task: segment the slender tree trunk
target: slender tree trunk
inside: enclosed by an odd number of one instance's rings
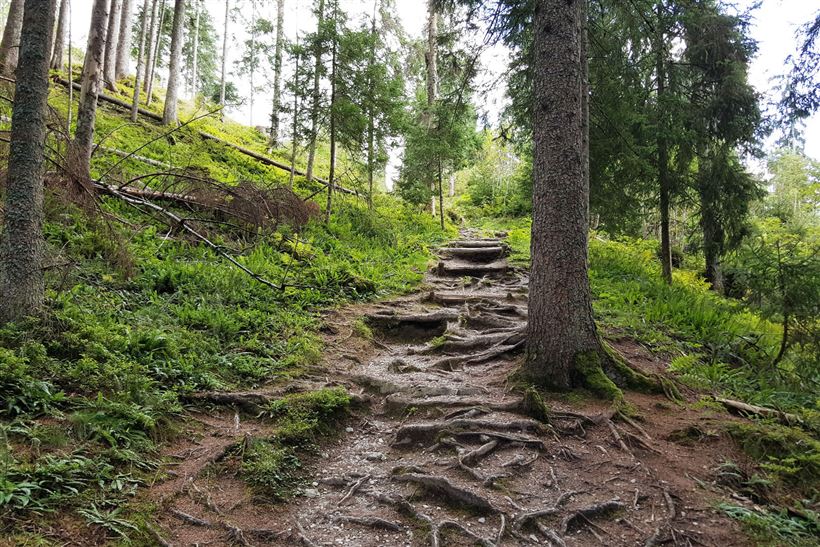
[[[532,267],[530,283],[527,354],[522,373],[524,377],[539,384],[565,389],[583,382],[582,376],[590,367],[599,366],[605,353],[593,318],[587,269],[589,188],[584,173],[582,82],[582,17],[586,0],[537,0],[534,24],[534,56],[533,69],[534,91],[533,120],[534,151],[533,182]]]
[[[131,112],[131,121],[136,123],[138,115],[140,92],[140,80],[143,67],[145,44],[149,15],[148,10],[149,10],[150,0],[144,0],[141,20],[140,24],[139,47],[137,61],[137,65],[135,77],[134,90]]]
[[[151,7],[150,25],[147,37],[146,52],[146,61],[143,68],[144,72],[142,81],[143,91],[148,93],[149,89],[149,79],[152,77],[150,73],[155,53],[154,47],[155,39],[155,32],[157,28],[157,20],[160,0],[152,0]]]
[[[431,131],[436,121],[433,113],[438,94],[437,50],[438,32],[438,17],[434,0],[428,0],[427,43],[427,50],[425,55],[426,63],[426,78],[428,111],[427,116],[427,123],[428,131]],[[435,217],[436,211],[436,179],[432,174],[429,182],[431,193],[431,212]]]
[[[779,239],[776,243],[777,256],[778,288],[783,302],[782,325],[783,331],[779,351],[772,363],[772,367],[777,367],[784,357],[789,346],[790,326],[790,307],[786,290],[786,285],[785,274],[783,266],[783,258],[781,252],[781,245]]]
[[[274,59],[274,84],[271,121],[270,146],[275,148],[279,143],[280,118],[281,104],[282,55],[283,57],[284,24],[285,0],[277,0],[277,16],[276,39]]]
[[[72,42],[72,23],[71,6],[69,2],[68,10],[67,41],[67,54],[68,72],[67,77],[70,82],[73,82],[73,73]],[[66,135],[70,138],[71,134],[72,118],[72,113],[74,97],[74,87],[72,84],[68,89],[68,98],[66,122]]]
[[[2,39],[0,42],[0,74],[9,77],[13,75],[17,66],[22,24],[23,20],[24,0],[11,0]]]
[[[162,52],[162,35],[164,23],[164,19],[166,14],[166,0],[161,0],[159,12],[157,31],[155,40],[154,51],[147,81],[147,95],[146,104],[151,105],[153,98],[153,87],[155,79],[155,73],[158,60]]]
[[[108,9],[109,0],[94,0],[84,63],[82,73],[82,79],[73,150],[79,176],[90,179],[90,163],[91,157],[98,96],[101,90],[102,68],[109,16]]]
[[[118,80],[123,78],[128,74],[131,51],[132,17],[133,12],[134,0],[123,0],[116,51],[115,74],[115,78]]]
[[[723,247],[723,233],[720,228],[714,202],[718,197],[710,179],[710,165],[713,160],[711,154],[700,149],[698,153],[698,188],[701,208],[700,223],[703,235],[703,240],[705,264],[705,280],[710,283],[712,290],[721,295],[724,289],[721,262]]]
[[[60,6],[52,56],[51,55],[50,69],[55,70],[62,70],[64,67],[64,59],[66,36],[68,29],[69,0],[62,0]]]
[[[672,284],[672,262],[670,232],[670,202],[671,182],[669,172],[669,153],[668,149],[665,104],[666,85],[665,56],[663,29],[663,5],[657,4],[657,34],[655,48],[656,61],[658,124],[657,130],[658,176],[660,195],[659,203],[660,209],[660,218],[662,276],[667,284]]]
[[[15,98],[12,114],[12,128],[10,142],[3,232],[0,241],[0,292],[3,304],[0,308],[0,323],[15,321],[40,312],[44,301],[44,277],[43,262],[45,246],[42,230],[43,218],[43,170],[46,129],[47,103],[49,90],[48,73],[56,7],[55,0],[26,0],[19,54],[20,65],[17,70]]]
[[[441,229],[444,230],[445,226],[444,210],[443,203],[443,168],[441,160],[439,158],[438,165],[438,171],[437,175],[438,187],[439,209],[439,214]]]
[[[368,184],[368,207],[371,211],[373,207],[375,156],[375,108],[371,100],[367,107],[368,115],[367,140],[367,162]],[[372,89],[374,83],[372,80],[373,69],[375,62],[375,55],[377,35],[376,34],[377,24],[376,22],[379,0],[374,0],[370,39],[371,40],[370,47],[368,65],[368,88]]]
[[[123,4],[123,0],[111,0],[109,15],[106,45],[104,57],[103,72],[104,85],[108,90],[116,91],[116,71],[117,43],[119,36],[119,29]]]
[[[334,28],[331,59],[331,72],[330,81],[331,89],[329,122],[330,120],[330,161],[326,210],[326,223],[330,221],[332,206],[333,187],[335,183],[336,157],[336,115],[337,61],[338,35],[337,37],[338,7],[338,0],[334,0],[333,7],[333,18]]]
[[[255,87],[254,79],[256,64],[256,9],[256,4],[255,0],[251,0],[252,13],[251,18],[250,45],[250,65],[249,78],[250,82],[249,101],[249,125],[253,126],[253,114]]]
[[[322,31],[324,19],[324,12],[325,0],[319,0],[318,8],[317,37],[317,43],[315,44],[314,61],[313,87],[311,111],[311,125],[309,139],[308,157],[306,169],[306,178],[309,182],[313,180],[313,175],[318,134],[319,111],[321,95],[320,94],[320,79],[322,63]]]
[[[200,25],[201,9],[200,0],[194,0],[195,17],[193,43],[192,62],[191,87],[191,96],[195,98],[199,90],[198,81],[198,57],[199,41]]]
[[[451,173],[450,177],[449,178],[449,197],[454,197],[455,195],[456,178],[455,173]]]
[[[165,125],[175,124],[177,121],[177,96],[183,38],[183,26],[185,11],[185,0],[175,0],[175,4],[172,30],[168,85],[167,85],[162,123]]]
[[[227,48],[228,38],[229,16],[229,10],[230,0],[225,0],[225,16],[223,34],[223,42],[221,64],[221,72],[220,91],[219,104],[224,108],[220,115],[224,112],[226,88],[226,70]]]
[[[293,90],[293,110],[291,144],[291,156],[290,160],[291,166],[289,177],[289,188],[293,189],[296,165],[297,146],[298,140],[297,140],[299,117],[299,97],[298,84],[294,83]],[[297,48],[295,56],[294,81],[298,83],[300,63],[300,56]],[[298,49],[299,42],[298,33],[296,45]]]

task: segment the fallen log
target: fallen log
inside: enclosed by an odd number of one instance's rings
[[[122,158],[130,158],[149,165],[163,169],[171,169],[173,166],[167,163],[150,158],[114,148],[98,145],[96,148],[105,152],[110,153]]]
[[[454,258],[458,258],[476,262],[489,262],[502,257],[506,256],[506,248],[499,246],[494,247],[449,247],[439,248],[438,251],[443,254]]]
[[[474,248],[479,248],[496,247],[504,245],[500,240],[496,239],[473,239],[469,240],[457,240],[449,244],[453,247]]]
[[[734,400],[719,397],[715,397],[715,400],[725,406],[727,409],[743,413],[751,414],[768,418],[773,418],[787,425],[803,424],[802,418],[794,414],[787,413],[774,409],[749,404]]]

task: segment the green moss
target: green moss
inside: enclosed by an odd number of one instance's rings
[[[242,464],[242,475],[245,480],[254,487],[257,491],[275,500],[281,500],[290,497],[294,487],[300,479],[298,472],[302,465],[300,460],[292,448],[279,446],[266,440],[252,440],[246,448]]]
[[[784,484],[797,488],[808,496],[817,495],[820,482],[820,441],[799,428],[767,423],[730,422],[725,425],[726,430],[739,445],[751,456],[760,462],[761,468],[767,471],[770,477]]]
[[[525,389],[522,405],[523,405],[523,412],[528,416],[544,423],[549,423],[550,414],[550,410],[538,390],[530,386]]]
[[[306,446],[315,442],[319,436],[332,432],[334,426],[345,414],[349,408],[351,401],[349,394],[342,388],[320,390],[307,393],[290,395],[271,403],[265,411],[266,414],[276,420],[277,426],[276,437],[281,444],[293,446]]]
[[[618,402],[623,401],[623,392],[604,371],[600,354],[594,350],[579,353],[575,356],[574,367],[577,376],[576,380],[580,386],[590,390],[598,396],[605,399]]]

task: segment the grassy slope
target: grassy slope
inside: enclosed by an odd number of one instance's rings
[[[73,517],[105,526],[112,536],[134,532],[112,511],[155,473],[155,445],[173,431],[174,418],[181,410],[178,395],[189,390],[247,388],[294,376],[318,361],[322,350],[316,333],[318,312],[324,308],[409,290],[422,279],[429,257],[428,246],[447,237],[431,218],[417,214],[389,196],[380,196],[372,213],[354,199],[341,199],[331,224],[309,224],[296,243],[287,228],[263,237],[237,259],[275,282],[286,280],[302,287],[271,291],[206,249],[169,233],[166,226],[107,198],[99,210],[84,211],[56,195],[48,195],[46,233],[49,245],[48,319],[0,328],[0,529],[9,534],[17,524],[61,507],[78,507]],[[263,165],[183,128],[170,139],[162,137],[138,153],[179,166],[190,166],[220,180],[286,183],[288,174]],[[165,132],[152,122],[129,123],[120,111],[101,104],[98,116],[98,133],[105,145],[131,151]],[[264,153],[266,138],[251,129],[210,119],[195,123],[196,127]],[[120,163],[116,155],[95,154],[93,169],[97,177],[113,167],[110,181],[123,181],[155,169],[133,160]],[[57,87],[52,92],[52,107],[64,114],[67,101],[65,90]],[[297,192],[305,194],[316,191],[299,180]],[[21,533],[17,540],[35,540],[38,535]]]

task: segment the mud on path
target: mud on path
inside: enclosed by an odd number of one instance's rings
[[[428,276],[423,291],[394,301],[337,310],[326,317],[327,356],[322,371],[300,385],[249,394],[226,394],[220,412],[203,413],[192,419],[187,436],[167,450],[172,474],[151,488],[148,496],[160,506],[161,518],[155,530],[159,545],[339,545],[364,546],[421,545],[707,545],[724,546],[749,544],[733,522],[713,507],[722,494],[713,481],[715,467],[726,460],[744,461],[728,439],[711,434],[726,417],[674,403],[660,396],[626,393],[638,417],[613,417],[606,403],[578,397],[547,397],[548,416],[537,416],[507,381],[520,359],[527,314],[527,274],[507,264],[507,248],[501,240],[466,237],[440,250],[441,261]],[[248,436],[270,435],[271,427],[241,408],[258,398],[275,397],[279,392],[343,384],[363,402],[338,436],[327,442],[306,466],[306,480],[293,499],[276,505],[256,498],[244,482],[221,463],[227,449]],[[636,365],[654,373],[660,364],[638,345],[624,340],[613,345]],[[373,329],[374,339],[355,335],[354,322],[361,317]],[[687,439],[688,430],[704,433],[703,440],[690,445],[669,439]]]

